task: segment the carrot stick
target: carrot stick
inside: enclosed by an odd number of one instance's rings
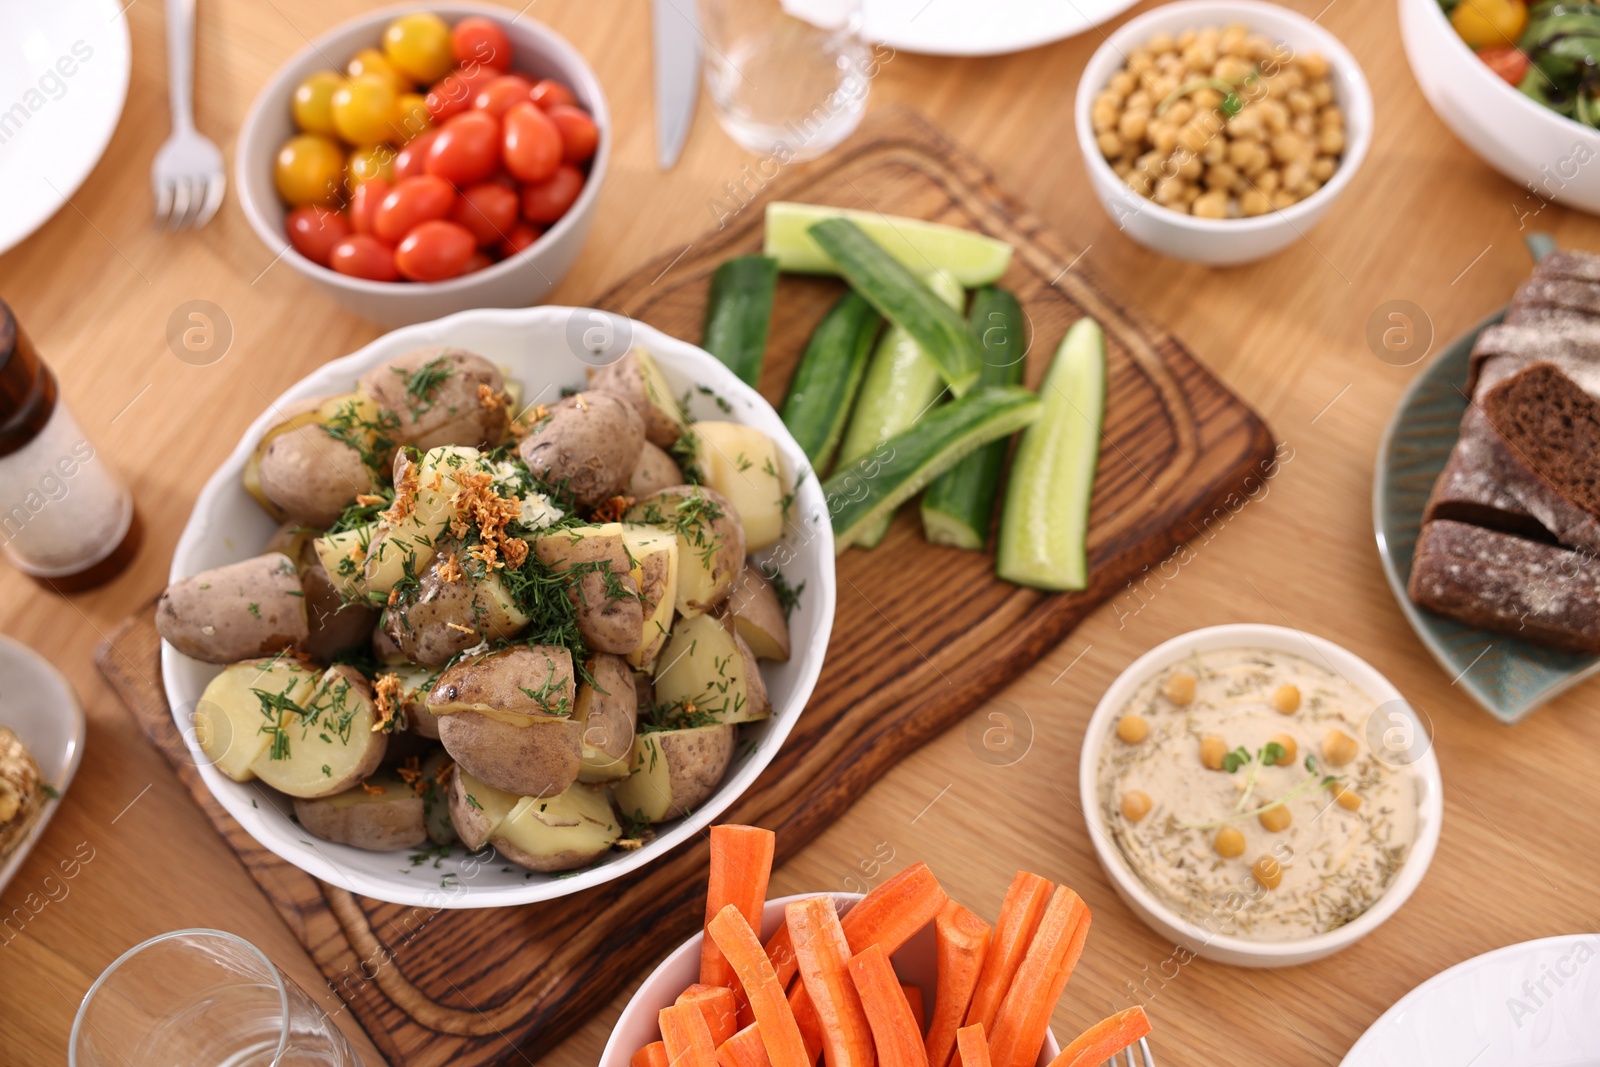
[[[759,1025],[753,1023],[739,1031],[718,1047],[717,1054],[719,1067],[772,1067],[760,1034]]]
[[[850,959],[847,968],[858,991],[872,1033],[880,1067],[927,1067],[926,1051],[912,1012],[882,945],[874,944]]]
[[[737,1006],[734,991],[728,987],[706,985],[697,983],[690,986],[681,993],[675,1003],[680,1004],[690,1003],[699,1008],[705,1017],[715,1045],[719,1046],[728,1040],[737,1030],[736,1020]]]
[[[1055,887],[1051,882],[1032,872],[1018,871],[1006,894],[997,924],[966,1014],[966,1023],[983,1025],[986,1034],[992,1034],[1001,1003],[1019,967]]]
[[[926,1046],[930,1067],[947,1067],[956,1046],[956,1032],[966,1016],[988,952],[992,933],[990,926],[954,900],[947,903],[935,919],[937,966],[934,1017],[927,1033]]]
[[[670,1067],[670,1061],[663,1041],[658,1040],[645,1045],[632,1056],[629,1062],[630,1067]]]
[[[1048,1028],[1050,1015],[1081,953],[1090,921],[1088,909],[1072,890],[1059,886],[1052,896],[1020,966],[1001,1004],[989,1046],[994,1067],[1031,1067],[1036,1062]]]
[[[926,1018],[922,991],[920,987],[910,983],[900,982],[902,992],[906,999],[916,1025],[918,1033],[922,1034],[926,1032]]]
[[[1151,1031],[1151,1025],[1142,1007],[1135,1006],[1105,1019],[1091,1027],[1061,1051],[1049,1067],[1091,1067],[1111,1058],[1138,1041]]]
[[[991,1067],[990,1050],[981,1024],[959,1027],[956,1033],[956,1049],[959,1059],[960,1067]]]
[[[692,1004],[677,1004],[660,1011],[658,1016],[667,1058],[673,1067],[717,1067],[716,1049],[704,1016],[698,1007]]]
[[[807,1058],[805,1045],[783,990],[758,938],[736,906],[730,902],[707,925],[707,933],[714,940],[733,969],[735,977],[745,992],[756,1021],[760,1026],[761,1037],[773,1067],[811,1067],[813,1061]]]
[[[775,836],[772,831],[757,827],[728,824],[711,827],[710,836],[710,868],[705,915],[707,925],[726,905],[733,904],[752,928],[759,930],[774,856]],[[711,986],[735,987],[734,972],[710,936],[703,938],[700,983]],[[741,1011],[745,1010],[743,990],[735,989]]]
[[[779,927],[765,946],[765,950],[782,986],[787,990],[797,974],[797,963],[792,942],[787,924]]]
[[[875,1061],[872,1034],[855,987],[845,968],[851,953],[831,897],[816,897],[786,905],[786,927],[790,930],[800,978],[809,995],[825,1053],[827,1067],[872,1067]]]

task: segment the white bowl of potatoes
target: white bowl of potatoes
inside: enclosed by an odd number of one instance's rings
[[[711,355],[644,325],[588,308],[480,309],[397,330],[309,375],[271,403],[203,489],[174,554],[170,584],[157,607],[164,683],[174,716],[204,783],[261,845],[331,885],[397,904],[451,908],[520,905],[582,891],[637,869],[703,830],[741,794],[774,757],[814,688],[830,634],[836,593],[831,525],[818,481],[774,410]]]

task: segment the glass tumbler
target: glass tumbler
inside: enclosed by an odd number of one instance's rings
[[[834,147],[854,130],[862,118],[875,67],[871,51],[861,39],[861,0],[698,0],[705,46],[705,82],[720,124],[737,143],[754,153],[775,156],[782,162],[815,158]]]
[[[188,929],[163,934],[135,946],[115,961],[90,988],[78,1010],[69,1041],[69,1067],[345,1067],[360,1067],[361,1061],[327,1013],[252,944],[230,933],[205,929]]]

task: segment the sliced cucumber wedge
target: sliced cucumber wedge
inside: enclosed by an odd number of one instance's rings
[[[743,256],[727,260],[718,267],[712,278],[705,323],[703,347],[731,369],[752,388],[757,385],[765,353],[778,274],[776,262],[765,256]]]
[[[1106,394],[1106,350],[1103,330],[1092,318],[1084,317],[1073,324],[1060,345],[1042,387],[1043,413],[1022,435],[1012,463],[999,533],[997,571],[1002,580],[1046,590],[1079,590],[1087,587],[1087,537],[1091,496],[1097,469]]]
[[[869,362],[882,317],[858,294],[848,289],[815,329],[793,377],[781,413],[784,422],[817,472],[826,472],[842,436],[855,397]]]
[[[782,271],[797,273],[839,274],[839,267],[808,233],[810,225],[828,218],[848,218],[862,228],[893,257],[917,275],[943,269],[954,275],[964,287],[973,288],[996,282],[1007,270],[1014,250],[1009,244],[965,229],[912,218],[817,205],[777,201],[766,206],[764,252],[777,260]]]

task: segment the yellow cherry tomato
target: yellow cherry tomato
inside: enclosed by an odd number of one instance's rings
[[[383,53],[375,48],[366,48],[357,52],[347,64],[346,73],[351,79],[367,75],[377,76],[389,82],[396,94],[409,91],[413,88],[411,79],[395,67]]]
[[[451,29],[438,15],[420,12],[398,17],[386,28],[383,38],[384,53],[394,66],[416,81],[430,83],[442,78],[454,65]]]
[[[365,74],[351,79],[334,92],[331,105],[334,124],[340,136],[354,147],[369,147],[386,142],[394,135],[392,124],[396,111],[398,97],[389,82],[376,74]]]
[[[1450,14],[1450,21],[1460,37],[1473,51],[1494,46],[1514,45],[1527,23],[1527,8],[1524,0],[1461,0]]]
[[[292,100],[292,113],[296,123],[302,132],[330,135],[337,134],[332,119],[331,103],[334,92],[345,83],[345,77],[331,70],[317,72],[310,75],[296,88]]]
[[[345,153],[333,139],[319,134],[302,134],[291,138],[281,146],[275,160],[274,181],[280,196],[291,206],[334,203],[339,196],[345,164]]]
[[[393,164],[396,153],[394,148],[386,144],[381,144],[373,147],[356,149],[349,154],[347,166],[352,188],[361,184],[375,177],[380,177],[387,181],[393,182]]]
[[[396,118],[394,123],[395,143],[405,143],[432,127],[432,119],[426,103],[426,97],[417,93],[408,93],[400,96],[398,100]]]

